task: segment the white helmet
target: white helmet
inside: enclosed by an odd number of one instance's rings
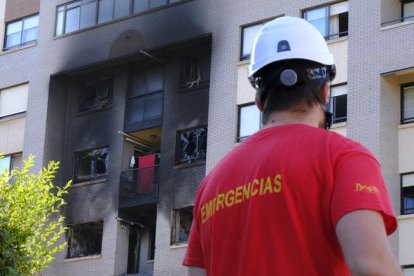
[[[253,85],[254,78],[254,74],[267,65],[276,62],[285,60],[298,59],[313,61],[321,64],[330,66],[334,68],[334,59],[327,46],[325,40],[317,29],[311,24],[304,19],[286,16],[278,18],[267,23],[261,28],[255,39],[252,50],[250,64],[248,68],[248,77]]]

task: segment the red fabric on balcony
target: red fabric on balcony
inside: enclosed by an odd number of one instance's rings
[[[146,155],[144,156],[139,156],[138,159],[138,180],[137,178],[138,184],[137,182],[138,188],[138,193],[139,193],[143,194],[152,192],[153,188],[154,175],[155,155]]]

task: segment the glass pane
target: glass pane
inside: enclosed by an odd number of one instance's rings
[[[253,104],[254,105],[245,106],[240,108],[239,129],[239,137],[246,137],[251,135],[260,129],[260,112],[257,107]]]
[[[129,15],[130,11],[130,0],[115,0],[115,7],[114,14],[114,18],[118,18],[123,17]]]
[[[152,67],[154,68],[150,68],[147,72],[146,87],[147,85],[147,92],[150,92],[159,91],[163,89],[164,82],[163,69],[162,67]]]
[[[22,29],[23,24],[22,21],[16,21],[18,22],[11,23],[7,25],[7,27],[6,34],[8,35],[16,33],[20,33]]]
[[[85,3],[83,4],[81,8],[80,28],[86,28],[92,26],[96,24],[96,5],[97,5],[96,1],[91,1],[93,2]]]
[[[64,17],[64,13],[63,11],[59,11],[57,16],[56,25],[56,36],[62,35],[63,33]]]
[[[134,0],[133,7],[133,12],[136,13],[142,12],[149,9],[149,0]]]
[[[346,121],[347,113],[347,95],[340,95],[342,96],[337,96],[333,101],[334,105],[335,105],[333,109],[334,113],[334,122],[341,122]]]
[[[403,104],[404,102],[403,109],[403,119],[405,119],[414,118],[414,87],[406,87],[408,88],[404,88],[403,95]]]
[[[144,120],[144,99],[142,98],[135,98],[127,101],[126,107],[126,111],[125,120],[127,124],[129,124],[141,122]]]
[[[129,92],[129,96],[137,96],[146,94],[146,86],[145,75],[142,73],[135,71],[132,77],[131,83],[131,87]]]
[[[150,0],[150,8],[154,8],[162,6],[167,4],[167,0]]]
[[[66,16],[65,29],[65,33],[68,33],[73,32],[79,30],[80,11],[80,7],[78,7],[67,11]]]
[[[323,7],[321,8],[312,10],[305,12],[305,19],[317,28],[324,37],[328,36],[327,35],[327,23],[328,17],[327,19],[328,13],[328,7]]]
[[[405,3],[403,8],[404,12],[403,17],[407,20],[414,20],[414,2],[409,2],[411,3]]]
[[[163,103],[163,93],[155,93],[157,94],[152,94],[147,96],[143,96],[145,97],[145,110],[144,119],[146,120],[161,117],[162,113]]]
[[[19,33],[15,33],[6,36],[6,44],[5,48],[9,48],[14,46],[22,44],[21,43],[21,32],[17,32]]]
[[[187,208],[179,211],[179,213],[177,217],[178,220],[179,218],[179,226],[177,243],[183,243],[188,241],[189,234],[191,227],[193,218],[192,209],[193,208]]]
[[[102,23],[107,22],[112,20],[113,6],[113,0],[99,0],[98,20],[98,23]]]
[[[246,57],[250,55],[251,53],[254,40],[257,34],[263,25],[264,24],[261,24],[257,25],[249,27],[243,29],[243,33],[242,52],[242,57]]]
[[[22,44],[28,42],[37,40],[38,27],[33,27],[35,28],[28,29],[23,31],[22,38]]]
[[[414,186],[412,186],[408,187],[402,188],[403,198],[403,214],[413,214],[414,212]]]
[[[24,20],[24,24],[23,29],[30,29],[34,27],[37,27],[39,23],[39,16],[36,15],[36,16],[31,17],[27,18]]]
[[[0,174],[4,174],[3,173],[5,170],[10,171],[11,160],[11,156],[6,156],[1,158],[0,159]]]

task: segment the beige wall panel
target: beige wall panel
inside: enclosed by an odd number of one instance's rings
[[[39,11],[40,4],[40,0],[7,0],[6,7],[5,20],[6,22],[27,16],[33,14],[38,13]]]
[[[17,152],[22,152],[23,150],[24,131],[25,127],[25,117],[20,117],[18,118],[5,120],[0,123],[0,151],[4,154],[11,154]]]
[[[347,131],[346,124],[347,123],[339,123],[338,126],[333,126],[330,131],[335,132],[344,136],[346,136]]]
[[[414,215],[409,215],[405,216],[399,217],[399,260],[400,265],[414,265],[414,240],[412,236],[414,232]]]
[[[401,4],[400,0],[382,0],[381,3],[381,23],[387,22],[399,19],[401,16]]]
[[[237,72],[237,105],[253,102],[255,98],[255,92],[253,88],[249,82],[247,78],[247,70],[249,63],[247,63],[249,62],[238,65]]]
[[[414,134],[414,124],[409,124],[407,125],[401,125],[398,131],[399,143],[399,173],[412,172],[414,171],[414,138],[413,140]]]
[[[348,39],[344,38],[338,38],[340,39],[330,41],[328,42],[328,46],[332,54],[333,54],[336,65],[337,72],[336,77],[333,82],[333,84],[336,84],[343,83],[347,82],[347,78],[348,72],[347,74],[348,66]]]

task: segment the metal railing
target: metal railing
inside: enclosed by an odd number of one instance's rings
[[[119,203],[119,208],[124,208],[136,206],[156,203],[158,200],[158,193],[160,178],[160,170],[159,166],[152,166],[129,170],[121,172],[120,180]]]
[[[407,16],[409,17],[404,17],[381,23],[381,27],[383,27],[399,23],[406,21],[414,21],[414,16]]]

